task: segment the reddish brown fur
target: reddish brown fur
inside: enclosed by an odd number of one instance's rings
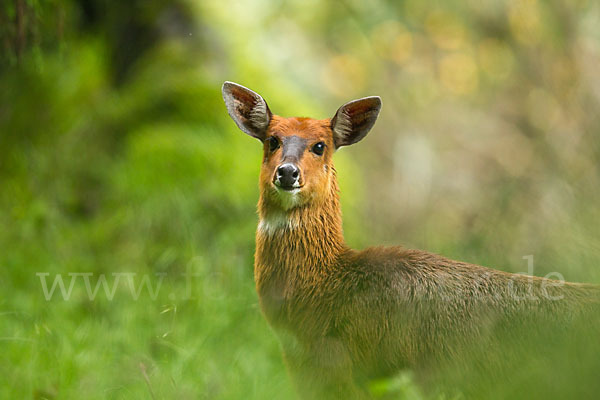
[[[271,234],[258,230],[256,236],[255,279],[262,309],[269,322],[281,334],[288,364],[301,392],[308,398],[343,398],[368,396],[354,383],[358,380],[392,372],[405,367],[418,368],[431,359],[453,358],[453,350],[476,340],[475,333],[483,335],[507,315],[514,319],[539,312],[540,302],[511,301],[507,293],[511,279],[522,298],[527,294],[528,278],[455,261],[424,252],[398,248],[374,248],[359,252],[349,249],[344,242],[336,176],[332,161],[333,146],[328,121],[274,118],[267,135],[299,135],[312,141],[325,140],[328,144],[326,153],[321,160],[306,153],[300,164],[303,172],[305,204],[285,212],[279,205],[271,181],[278,162],[277,154],[269,155],[266,148],[260,181],[261,195],[258,207],[260,220],[267,220],[275,214],[283,213],[298,226]],[[571,301],[544,302],[543,311],[561,313],[574,302],[587,301],[592,295],[584,285],[569,284],[570,291],[551,288]],[[534,289],[537,294],[542,290],[542,278],[534,278]],[[415,299],[425,299],[430,303],[419,306]],[[441,299],[444,293],[451,297],[444,304]],[[328,165],[327,173],[321,173],[323,165]],[[423,316],[437,314],[431,321]],[[498,345],[490,338],[488,346]]]
[[[256,234],[255,279],[262,311],[281,339],[286,361],[297,388],[304,398],[369,398],[363,384],[369,379],[394,373],[404,368],[412,368],[422,381],[434,371],[448,365],[463,369],[468,359],[478,369],[482,367],[496,368],[510,358],[505,348],[507,337],[518,346],[534,344],[548,326],[567,326],[569,321],[589,309],[597,307],[600,292],[596,286],[567,283],[563,285],[540,278],[517,275],[451,260],[424,251],[377,247],[359,251],[352,250],[344,242],[335,168],[332,161],[335,144],[330,120],[315,120],[304,118],[283,118],[269,114],[270,121],[266,132],[249,132],[264,141],[264,157],[260,174],[259,227]],[[267,143],[270,136],[283,137],[295,135],[306,140],[307,146],[297,163],[301,171],[299,201],[290,207],[283,192],[273,184],[274,174],[281,161],[281,148],[271,152]],[[324,140],[326,148],[322,157],[310,152],[312,144]],[[525,336],[508,328],[530,321]],[[230,101],[230,112],[235,120],[237,110]],[[250,115],[240,106],[241,115]],[[561,296],[561,300],[552,300],[551,296]],[[522,336],[532,337],[528,343]]]

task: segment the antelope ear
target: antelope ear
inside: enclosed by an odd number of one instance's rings
[[[226,105],[229,114],[240,129],[247,134],[262,141],[265,139],[266,131],[272,116],[267,104],[261,96],[249,89],[232,82],[226,81],[222,87],[222,95]]]
[[[349,102],[339,108],[331,121],[331,127],[333,132],[335,147],[338,148],[346,145],[350,145],[359,141],[366,136],[374,124],[381,108],[381,99],[377,96],[363,98]]]

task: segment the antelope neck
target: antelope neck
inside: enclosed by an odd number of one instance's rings
[[[257,231],[256,242],[256,260],[258,265],[275,265],[293,268],[304,267],[311,268],[326,268],[332,266],[341,253],[347,248],[343,239],[341,213],[336,189],[331,194],[322,204],[297,207],[287,211],[278,210],[268,207],[263,200],[259,201],[259,214],[260,220]]]

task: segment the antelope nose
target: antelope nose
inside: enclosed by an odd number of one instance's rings
[[[276,173],[276,177],[275,184],[286,190],[290,190],[295,187],[298,182],[299,174],[299,168],[293,164],[287,163],[278,167]]]

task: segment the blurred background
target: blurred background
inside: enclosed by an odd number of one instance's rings
[[[376,127],[361,143],[336,153],[347,243],[356,248],[379,244],[398,244],[512,272],[527,271],[527,256],[533,256],[536,276],[555,271],[572,281],[600,283],[600,76],[600,3],[587,0],[465,0],[288,1],[138,0],[111,2],[104,0],[6,0],[0,6],[0,398],[106,398],[249,399],[294,398],[275,337],[259,313],[252,275],[261,144],[239,131],[228,116],[219,91],[224,80],[235,81],[260,93],[276,115],[330,118],[345,101],[373,94],[383,97],[383,109]],[[380,394],[392,390],[402,398],[422,398],[422,391],[405,375],[376,387]],[[53,296],[46,296],[58,276],[72,292],[64,299],[58,282]],[[97,283],[102,275],[114,290],[112,298]],[[86,273],[97,295],[91,299],[82,274]],[[130,277],[138,291],[137,299],[126,283]],[[144,276],[155,293],[142,286]]]

